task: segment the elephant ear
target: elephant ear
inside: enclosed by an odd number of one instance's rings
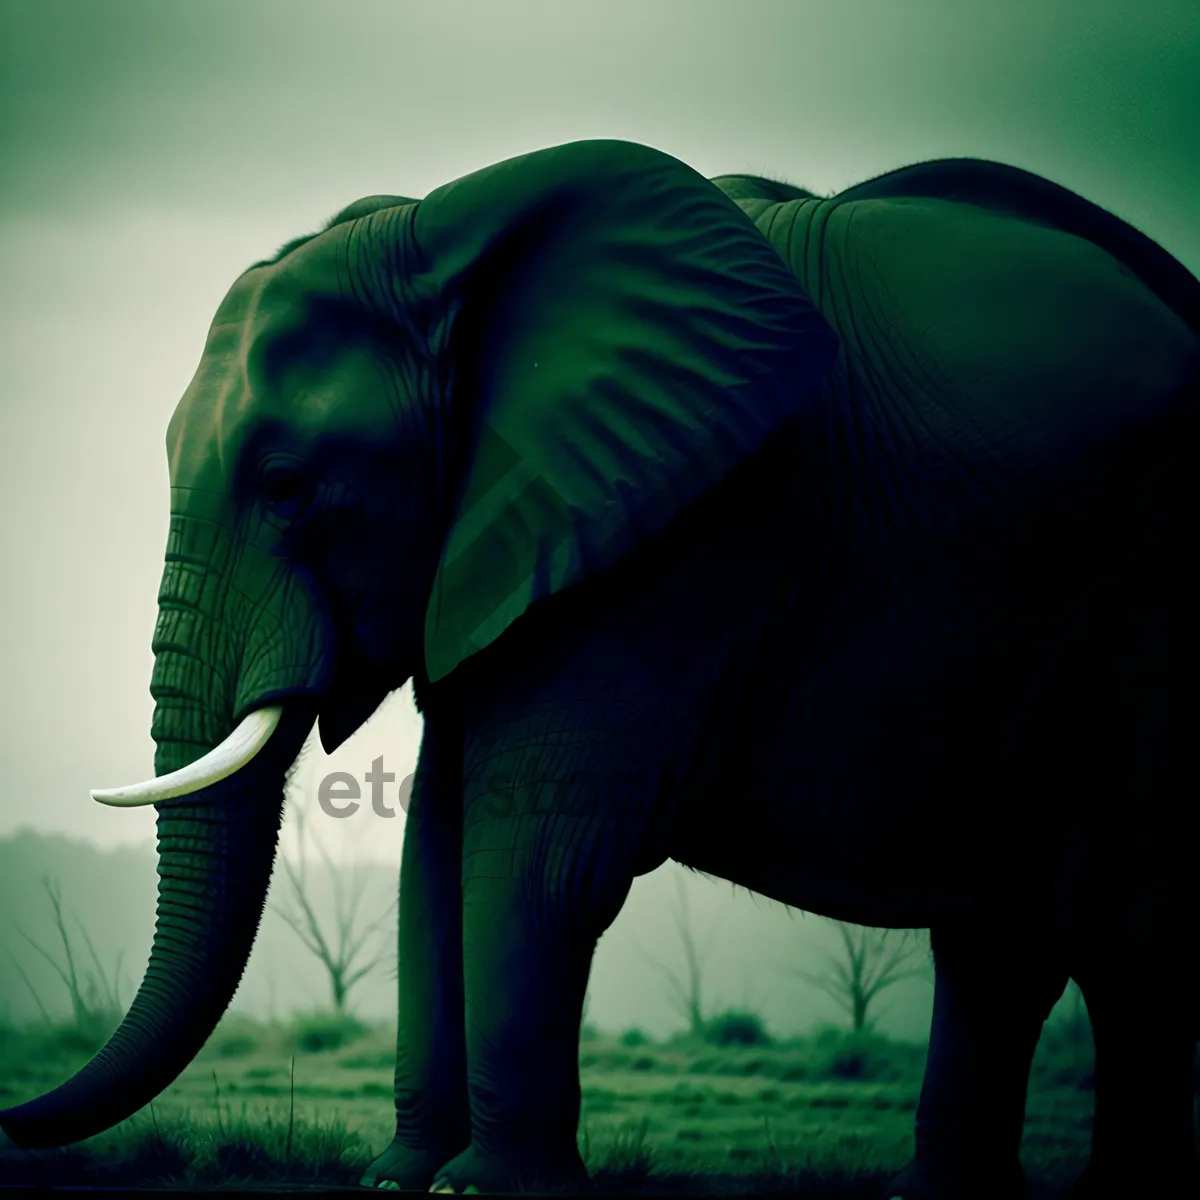
[[[837,353],[837,339],[780,256],[730,198],[683,162],[643,145],[608,140],[577,142],[514,158],[452,182],[421,200],[411,221],[412,247],[426,277],[409,283],[442,302],[454,326],[449,340],[456,378],[453,404],[468,433],[464,478],[428,604],[424,636],[428,678],[438,680],[495,640],[534,603],[602,571],[654,535],[805,407]]]

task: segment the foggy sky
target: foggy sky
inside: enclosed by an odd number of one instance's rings
[[[596,0],[362,3],[351,0],[120,0],[0,0],[0,567],[5,585],[0,596],[0,837],[24,824],[113,843],[153,836],[154,810],[114,811],[91,803],[87,788],[128,783],[152,773],[149,643],[167,524],[166,422],[195,369],[213,311],[237,272],[356,198],[380,191],[420,196],[445,181],[514,154],[579,138],[616,137],[651,143],[706,173],[769,172],[823,192],[920,158],[965,154],[1006,160],[1073,187],[1138,225],[1195,271],[1200,270],[1200,4],[950,0]],[[378,753],[399,779],[414,767],[420,721],[406,699],[390,705],[328,763],[317,748],[310,760],[310,779],[336,768],[361,776]],[[403,820],[381,821],[363,810],[349,821],[369,853],[396,861]]]

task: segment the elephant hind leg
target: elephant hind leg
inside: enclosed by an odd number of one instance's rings
[[[926,1071],[917,1113],[915,1156],[883,1194],[908,1200],[955,1200],[967,1196],[990,1200],[1017,1200],[1027,1194],[1019,1159],[1030,1067],[1044,1021],[1066,985],[1066,965],[1052,937],[1024,922],[985,927],[981,924],[936,927],[931,931],[936,970],[934,1006]]]
[[[1093,797],[1097,847],[1087,902],[1088,924],[1073,955],[1072,971],[1087,1001],[1096,1048],[1095,1111],[1091,1165],[1078,1190],[1080,1196],[1200,1197],[1193,1104],[1200,974],[1195,953],[1196,913],[1195,854],[1200,828],[1194,796],[1179,785],[1192,767],[1191,733],[1183,734],[1180,716],[1169,711],[1172,677],[1177,695],[1190,689],[1194,674],[1190,638],[1167,644],[1171,606],[1194,608],[1194,587],[1182,580],[1182,566],[1168,560],[1181,578],[1166,581],[1152,563],[1141,579],[1144,599],[1120,613],[1111,643],[1115,650],[1106,656],[1105,725],[1101,731],[1107,769],[1105,787]],[[1193,618],[1189,611],[1178,614],[1177,631]]]
[[[1104,948],[1104,963],[1090,962],[1091,972],[1081,968],[1079,980],[1090,1013],[1096,1050],[1095,1109],[1091,1163],[1073,1193],[1075,1200],[1143,1195],[1169,1200],[1200,1197],[1200,1169],[1197,1165],[1193,1107],[1196,1049],[1194,1019],[1170,977],[1172,958],[1187,953],[1185,941],[1151,960]]]

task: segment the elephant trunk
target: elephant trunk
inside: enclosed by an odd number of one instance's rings
[[[312,725],[313,714],[307,705],[289,705],[265,748],[240,770],[186,797],[158,804],[159,885],[155,936],[145,976],[125,1018],[106,1045],[79,1072],[46,1095],[0,1112],[0,1129],[20,1147],[39,1148],[75,1142],[102,1132],[133,1114],[164,1090],[194,1058],[224,1013],[241,979],[261,918],[278,842],[286,775]]]

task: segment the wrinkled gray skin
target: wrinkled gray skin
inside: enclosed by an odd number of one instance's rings
[[[580,1013],[595,941],[617,916],[634,877],[672,858],[800,908],[873,926],[931,926],[937,973],[930,1056],[916,1121],[916,1158],[886,1192],[910,1200],[1011,1199],[1023,1190],[1018,1155],[1030,1061],[1044,1017],[1072,974],[1085,993],[1098,1046],[1093,1160],[1080,1195],[1183,1197],[1194,1162],[1191,1071],[1197,1030],[1195,808],[1167,705],[1170,677],[1195,678],[1190,642],[1166,647],[1171,607],[1193,610],[1187,557],[1167,542],[1172,518],[1191,536],[1194,499],[1184,473],[1194,453],[1200,284],[1156,245],[1076,196],[1011,168],[965,160],[909,167],[825,200],[751,177],[718,180],[791,268],[841,342],[815,401],[739,468],[613,567],[542,601],[443,680],[422,674],[419,625],[443,534],[440,481],[469,419],[414,357],[388,377],[404,430],[386,474],[371,475],[384,434],[369,422],[330,451],[350,500],[365,496],[355,539],[335,525],[304,584],[251,554],[273,589],[229,602],[238,636],[215,651],[168,612],[159,630],[156,725],[162,774],[228,734],[230,714],[264,702],[272,677],[243,670],[223,725],[187,688],[278,643],[313,679],[290,690],[317,703],[327,746],[346,737],[410,674],[426,726],[407,823],[401,876],[396,1138],[365,1174],[364,1184],[492,1191],[585,1186],[577,1145]],[[88,1072],[39,1102],[0,1114],[0,1127],[26,1146],[87,1137],[153,1097],[195,1053],[236,987],[269,871],[272,821],[246,771],[190,804],[161,806],[159,931],[148,977],[155,997]],[[210,523],[197,521],[169,567],[164,596],[204,597]],[[308,725],[298,717],[263,753],[262,779],[279,778]],[[178,418],[172,433],[175,474],[203,449]],[[307,341],[267,358],[280,380]],[[284,268],[273,278],[282,312],[297,298]],[[353,367],[334,336],[317,348],[339,369]],[[213,344],[247,344],[231,315]],[[344,262],[372,262],[352,231]],[[259,551],[266,525],[243,499]],[[219,836],[197,837],[219,813]],[[571,271],[556,283],[568,307]],[[248,624],[261,608],[276,624]]]

